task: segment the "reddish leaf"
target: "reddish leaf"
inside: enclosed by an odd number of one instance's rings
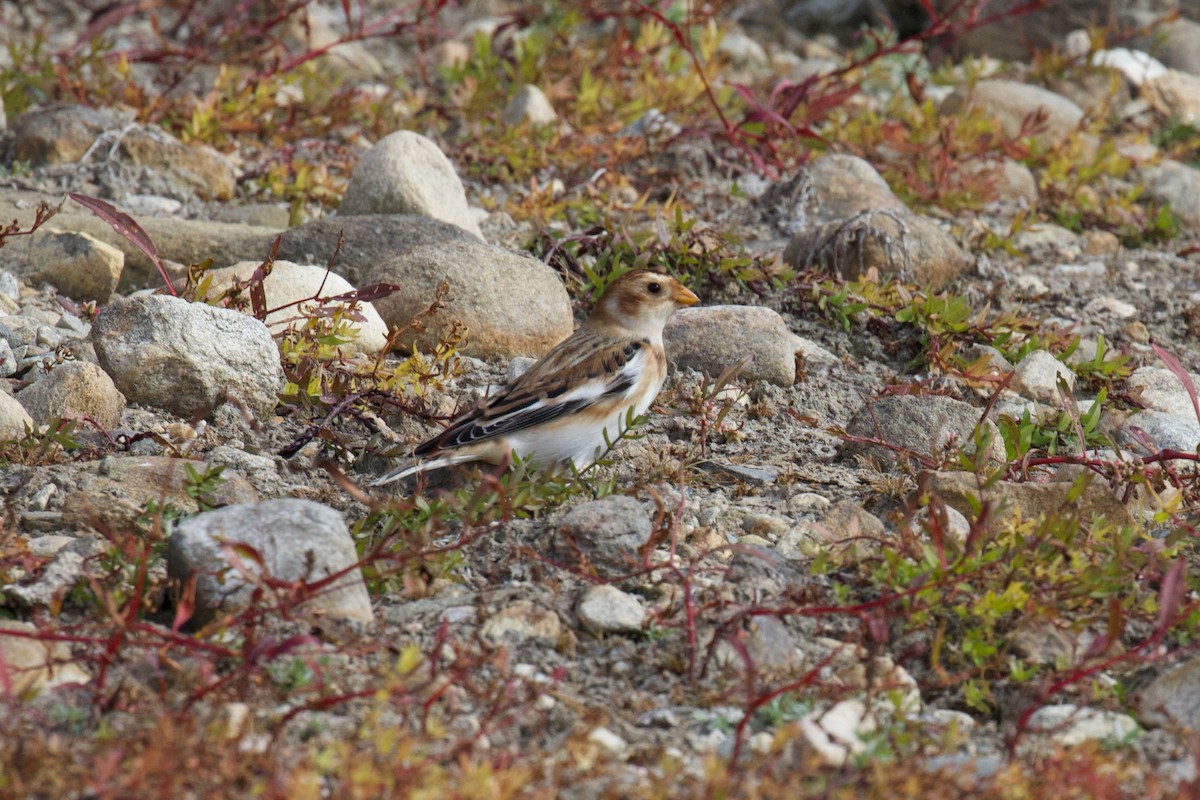
[[[194,614],[197,576],[193,573],[183,585],[172,626],[172,631],[178,633],[180,629]]]
[[[1156,342],[1151,341],[1150,346],[1171,372],[1179,378],[1187,392],[1198,420],[1200,420],[1200,404],[1198,400],[1196,388],[1188,372],[1174,355],[1163,349]]]
[[[1164,633],[1176,616],[1179,604],[1182,600],[1187,589],[1186,584],[1186,561],[1182,558],[1174,561],[1164,575],[1160,585],[1158,602],[1159,608],[1155,629],[1157,633]]]
[[[78,193],[69,193],[69,197],[112,226],[114,231],[147,255],[158,270],[171,294],[178,296],[159,257],[157,249],[150,237],[134,219],[105,201]]]

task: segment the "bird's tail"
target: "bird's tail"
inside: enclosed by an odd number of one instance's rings
[[[460,451],[444,454],[432,459],[427,458],[412,460],[388,472],[370,483],[372,487],[383,486],[403,479],[412,475],[433,471],[460,464],[478,460],[479,456],[473,453]]]

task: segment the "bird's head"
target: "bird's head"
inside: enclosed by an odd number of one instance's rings
[[[591,324],[617,325],[637,335],[658,338],[671,314],[677,309],[699,303],[699,298],[676,279],[668,275],[650,270],[634,270],[619,277],[608,286],[600,299],[589,320]]]

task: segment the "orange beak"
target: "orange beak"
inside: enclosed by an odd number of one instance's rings
[[[700,301],[697,295],[687,288],[680,285],[675,294],[675,302],[682,306],[692,306]]]

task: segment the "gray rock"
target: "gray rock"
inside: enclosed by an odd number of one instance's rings
[[[745,655],[726,640],[719,642],[713,654],[717,665],[742,670],[752,667],[759,674],[776,674],[792,672],[802,666],[803,655],[797,648],[795,638],[784,623],[774,617],[762,615],[749,618],[738,633],[740,644],[745,648]]]
[[[946,517],[939,522],[943,536],[949,541],[961,544],[965,542],[970,533],[971,527],[966,517],[956,509],[947,505],[942,505]],[[932,530],[930,507],[926,506],[919,509],[911,518],[911,528],[915,533],[928,532]]]
[[[1147,726],[1178,726],[1193,730],[1200,729],[1200,657],[1192,657],[1163,671],[1134,695],[1133,703],[1138,721]]]
[[[12,301],[18,301],[20,297],[21,282],[13,272],[6,270],[0,270],[0,295]],[[12,244],[11,239],[9,244]]]
[[[365,283],[388,283],[400,286],[397,292],[375,301],[376,308],[388,326],[404,326],[430,306],[441,283],[446,282],[451,290],[444,309],[427,321],[422,332],[408,330],[397,339],[397,347],[408,350],[414,344],[429,350],[459,322],[470,332],[467,344],[460,352],[484,359],[540,355],[573,333],[573,316],[569,296],[555,270],[540,261],[479,242],[464,239],[435,245],[418,246],[376,264],[367,274]]]
[[[888,210],[902,212],[908,210],[872,165],[859,157],[841,154],[828,154],[815,159],[802,170],[795,180],[775,185],[763,195],[760,204],[772,207],[775,213],[784,218],[784,230],[790,234],[835,222],[841,222],[863,212]]]
[[[145,514],[147,503],[153,501],[159,509],[171,509],[188,515],[203,510],[201,502],[210,507],[257,502],[260,495],[236,470],[226,469],[218,474],[220,479],[212,490],[199,498],[195,496],[192,474],[202,476],[216,472],[217,464],[178,458],[140,455],[136,456],[108,456],[96,462],[80,465],[73,475],[79,489],[69,493],[63,507],[63,529],[125,530],[134,528]]]
[[[239,224],[278,230],[284,230],[289,227],[290,213],[286,205],[266,203],[248,203],[239,205],[214,204],[207,215],[213,222]]]
[[[370,598],[357,563],[357,550],[340,512],[312,501],[290,498],[229,507],[206,512],[179,523],[167,541],[168,575],[182,582],[196,575],[196,608],[193,620],[198,626],[206,624],[222,612],[233,611],[250,603],[257,587],[267,576],[275,581],[317,583],[345,572],[329,585],[317,589],[304,601],[305,610],[341,619],[363,622],[373,621]],[[252,548],[256,556],[235,550],[239,544]],[[268,603],[274,592],[268,589],[265,596]]]
[[[267,314],[265,322],[273,334],[280,333],[292,324],[302,325],[298,303],[309,309],[317,305],[309,299],[314,297],[329,298],[355,291],[355,287],[338,274],[319,266],[303,265],[284,260],[275,260],[269,275],[262,281],[267,309],[276,309]],[[362,316],[362,322],[352,322],[350,326],[356,333],[355,338],[341,347],[342,351],[369,354],[377,353],[386,343],[389,328],[371,302],[358,302],[355,313]],[[211,271],[214,290],[220,290],[230,285],[234,279],[248,282],[261,262],[244,261],[227,268]],[[339,303],[344,308],[349,306],[345,303]]]
[[[558,117],[554,109],[541,89],[532,85],[525,85],[520,88],[505,108],[500,119],[507,126],[515,126],[523,122],[527,122],[533,125],[547,125],[556,121]]]
[[[1170,69],[1163,74],[1148,80],[1141,86],[1141,91],[1155,109],[1169,117],[1188,125],[1196,125],[1200,118],[1200,76]]]
[[[851,500],[842,500],[829,506],[820,522],[804,522],[789,529],[778,540],[776,548],[780,553],[790,558],[801,558],[810,556],[830,546],[869,550],[874,550],[886,531],[883,522],[865,510],[858,502]]]
[[[561,538],[555,542],[555,550],[561,557],[572,558],[591,565],[601,577],[613,577],[636,570],[642,562],[638,551],[649,541],[652,529],[650,520],[645,510],[636,499],[624,495],[613,495],[575,507],[564,516],[560,525]]]
[[[272,241],[281,232],[277,229],[168,217],[147,217],[136,220],[153,241],[160,257],[167,265],[173,281],[179,289],[186,276],[182,265],[198,263],[210,257],[219,265],[227,265],[246,260],[262,259],[269,255]],[[85,232],[125,253],[125,264],[118,290],[127,293],[136,289],[162,287],[163,282],[152,262],[141,250],[115,232],[109,224],[90,214],[62,213],[54,217],[54,224],[64,230]]]
[[[1035,137],[1048,145],[1060,144],[1071,134],[1079,129],[1084,116],[1083,110],[1065,97],[1040,87],[1012,80],[987,79],[978,81],[971,89],[958,89],[944,101],[939,112],[944,115],[957,115],[969,107],[977,107],[999,119],[1005,135],[1018,136],[1027,118],[1036,113],[1045,113],[1044,130]]]
[[[109,375],[95,364],[77,361],[67,361],[56,366],[46,375],[17,394],[17,398],[39,426],[48,424],[53,418],[87,416],[108,431],[118,425],[126,404],[125,399],[117,389]]]
[[[506,371],[506,383],[511,383],[532,366],[536,362],[535,358],[518,356],[511,359]]]
[[[73,163],[85,160],[125,159],[142,170],[141,181],[152,186],[152,191],[181,199],[187,199],[198,193],[204,196],[223,200],[232,197],[236,184],[236,171],[229,160],[207,145],[182,143],[157,126],[145,126],[134,123],[126,116],[75,105],[51,105],[22,114],[14,123],[14,148],[16,158],[36,165]]]
[[[6,378],[11,377],[17,373],[18,365],[18,360],[14,352],[12,347],[7,339],[0,337],[0,378]]]
[[[4,391],[0,391],[0,440],[10,440],[23,438],[28,430],[32,430],[36,427],[32,418],[20,402]]]
[[[729,30],[724,33],[718,46],[718,52],[729,59],[731,63],[743,67],[766,68],[770,62],[768,55],[763,45],[753,38],[739,31]]]
[[[1138,313],[1137,307],[1132,304],[1111,296],[1101,296],[1095,298],[1087,303],[1083,310],[1088,317],[1115,317],[1119,319],[1129,319],[1135,317]]]
[[[1033,664],[1049,665],[1077,663],[1083,656],[1087,649],[1086,643],[1090,643],[1093,639],[1090,635],[1081,635],[1082,632],[1072,631],[1070,624],[1043,619],[1031,619],[1027,618],[1016,622],[1016,628],[1010,633],[1010,641],[1014,651],[1027,662]]]
[[[761,485],[772,484],[779,476],[779,469],[768,465],[737,464],[723,461],[708,460],[700,462],[697,466],[701,469],[718,476],[724,476],[739,482]]]
[[[1036,204],[1039,196],[1037,179],[1029,168],[1019,162],[1006,158],[999,161],[974,161],[964,165],[964,171],[988,183],[994,191],[996,200],[1021,203],[1030,206]]]
[[[273,412],[284,381],[277,348],[265,325],[252,317],[233,310],[192,303],[172,297],[158,295],[129,298],[113,303],[98,316],[91,335],[100,364],[129,401],[162,408],[183,417],[208,413],[229,399],[254,416],[265,417]]]
[[[865,704],[858,700],[843,700],[826,709],[811,712],[796,723],[795,728],[808,747],[826,763],[834,767],[843,767],[851,756],[861,754],[866,748],[865,742],[876,727],[874,719],[868,712]]]
[[[156,193],[182,200],[186,200],[198,195],[206,199],[225,200],[232,198],[236,189],[237,170],[227,158],[209,146],[196,143],[185,144],[175,139],[158,126],[138,126],[123,133],[119,138],[119,152],[148,174],[145,182],[150,184]]]
[[[845,429],[850,436],[877,439],[927,458],[939,459],[950,442],[955,442],[967,455],[975,452],[974,431],[980,423],[982,411],[966,403],[943,396],[925,395],[882,396],[855,414]],[[874,444],[847,441],[841,446],[844,457],[869,456],[885,464],[893,462],[905,456],[897,451]],[[983,420],[991,436],[991,458],[997,461],[1004,460],[1003,442],[996,427],[990,420]]]
[[[1183,418],[1196,418],[1197,414],[1189,394],[1181,380],[1170,369],[1146,366],[1138,368],[1127,378],[1127,389],[1136,401],[1147,409],[1159,411]],[[1188,373],[1194,387],[1200,388],[1200,375]]]
[[[1143,165],[1139,170],[1140,179],[1145,186],[1147,195],[1157,201],[1170,204],[1172,211],[1188,229],[1200,226],[1200,172],[1185,164],[1167,158],[1157,163]]]
[[[144,216],[170,216],[176,214],[181,210],[183,205],[180,201],[173,198],[150,194],[130,194],[125,196],[120,205],[121,209],[133,215]]]
[[[935,290],[944,286],[972,265],[973,260],[950,235],[930,219],[907,211],[869,212],[841,222],[833,222],[800,231],[790,240],[783,254],[784,262],[798,269],[820,268],[851,280],[864,276],[878,280],[894,277],[923,285]]]
[[[495,646],[519,643],[529,640],[557,641],[562,632],[561,622],[555,612],[546,608],[539,607],[529,600],[519,600],[502,609],[488,618],[480,628],[480,637]]]
[[[51,608],[57,603],[77,584],[84,580],[85,575],[84,570],[85,556],[73,547],[69,546],[58,550],[49,563],[40,573],[34,581],[27,583],[11,583],[3,587],[3,594],[6,599],[24,608]]]
[[[991,512],[988,518],[989,529],[995,529],[1015,516],[1023,520],[1033,520],[1045,516],[1078,514],[1080,520],[1087,524],[1102,515],[1108,523],[1118,526],[1135,525],[1133,517],[1102,481],[1093,480],[1076,498],[1072,483],[1017,483],[1002,481],[992,484],[981,494],[976,475],[964,472],[922,473],[918,495],[936,495],[970,519],[974,516],[973,504],[981,499],[990,504]]]
[[[363,158],[353,172],[339,208],[339,215],[382,214],[420,214],[455,225],[481,240],[483,236],[467,203],[464,190],[453,166],[434,142],[412,131],[397,131],[380,140]]]
[[[20,115],[12,121],[14,160],[28,162],[33,166],[75,163],[79,161],[105,131],[119,130],[129,123],[129,118],[116,115],[109,111],[95,110],[85,106],[56,104],[34,109]]]
[[[443,246],[455,241],[474,241],[472,236],[457,226],[420,215],[339,215],[318,220],[292,228],[283,233],[278,258],[306,264],[326,264],[333,257],[339,236],[344,233],[345,242],[339,253],[335,267],[352,285],[366,286],[368,274],[381,262],[423,246]]]
[[[1066,365],[1045,350],[1035,350],[1026,355],[1016,366],[1012,383],[1012,388],[1024,396],[1037,401],[1049,404],[1058,404],[1060,397],[1058,386],[1059,379],[1066,383],[1069,395],[1075,384],[1076,376]]]
[[[31,235],[12,242],[16,257],[10,265],[30,285],[48,283],[73,300],[106,303],[117,286],[124,268],[125,258],[121,251],[85,233],[67,232],[51,228],[43,228]]]
[[[67,684],[87,684],[90,680],[90,673],[72,659],[69,645],[64,641],[51,638],[39,638],[39,629],[31,623],[16,620],[0,619],[0,661],[5,665],[7,690],[14,696],[28,699],[33,694]]]
[[[611,585],[603,584],[589,587],[584,593],[577,607],[577,614],[582,625],[588,630],[596,634],[638,632],[643,628],[648,614],[639,599]]]
[[[1183,16],[1173,20],[1164,20],[1158,12],[1128,12],[1133,18],[1129,20],[1135,27],[1148,26],[1147,30],[1129,41],[1128,45],[1152,54],[1167,67],[1200,76],[1200,23]]]
[[[1038,747],[1040,736],[1048,737],[1056,746],[1073,747],[1090,740],[1097,740],[1122,743],[1139,729],[1133,718],[1123,713],[1076,706],[1071,704],[1045,705],[1035,711],[1027,721],[1026,733],[1030,740],[1020,743],[1027,746]]]
[[[1013,239],[1014,246],[1021,252],[1030,252],[1051,251],[1058,255],[1075,250],[1082,254],[1082,243],[1079,235],[1061,226],[1051,223],[1037,223],[1023,227]],[[1035,278],[1037,276],[1017,276]]]
[[[1200,423],[1190,409],[1187,416],[1181,416],[1154,410],[1143,410],[1134,413],[1125,420],[1118,431],[1118,442],[1140,445],[1146,441],[1149,448],[1180,450],[1188,452],[1195,451],[1200,444]]]
[[[796,335],[792,335],[792,345],[797,355],[803,362],[806,369],[810,369],[815,366],[829,366],[841,364],[842,360],[838,356],[827,349],[809,339]]]
[[[739,378],[748,381],[765,380],[781,386],[790,386],[795,382],[796,352],[794,338],[782,317],[776,311],[764,307],[726,305],[681,309],[672,316],[663,334],[668,356],[677,366],[695,369],[714,377],[747,355],[753,355],[753,360],[740,374]]]

